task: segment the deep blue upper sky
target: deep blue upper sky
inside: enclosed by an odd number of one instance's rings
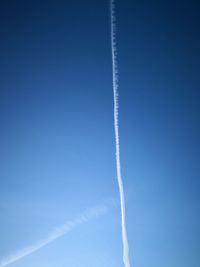
[[[5,0],[0,2],[0,179],[0,259],[38,241],[50,233],[51,229],[63,223],[88,207],[95,206],[110,197],[118,198],[118,192],[115,167],[115,158],[110,37],[109,1],[63,1],[39,1]],[[200,198],[199,192],[200,108],[199,104],[200,90],[200,30],[200,8],[197,1],[116,1],[117,22],[118,57],[120,82],[120,132],[122,172],[127,200],[127,228],[130,245],[130,256],[133,267],[199,267],[200,263],[199,250],[200,219],[198,209]],[[106,215],[80,227],[37,252],[13,264],[12,267],[62,267],[66,266],[77,267],[89,266],[100,267],[123,267],[121,253],[120,219],[119,209],[115,208]]]

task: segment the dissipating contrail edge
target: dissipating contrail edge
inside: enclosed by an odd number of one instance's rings
[[[54,241],[60,237],[65,235],[73,230],[77,227],[91,220],[99,217],[102,216],[108,212],[112,207],[116,206],[116,201],[113,199],[109,199],[109,200],[104,203],[106,204],[103,204],[89,208],[84,211],[78,215],[78,216],[62,225],[58,227],[54,228],[54,230],[45,238],[32,245],[30,245],[2,259],[0,259],[0,267],[4,267],[9,265],[20,260],[25,257],[41,249],[45,246],[49,244]]]

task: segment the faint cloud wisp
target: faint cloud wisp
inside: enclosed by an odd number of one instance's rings
[[[84,212],[80,213],[77,217],[72,220],[68,221],[64,224],[56,228],[44,239],[41,240],[37,243],[20,250],[17,252],[5,258],[0,261],[0,267],[3,267],[13,263],[35,252],[62,236],[73,230],[77,227],[91,220],[99,217],[102,216],[107,213],[109,209],[117,203],[113,200],[111,200],[105,204],[99,205],[92,208],[87,208]]]

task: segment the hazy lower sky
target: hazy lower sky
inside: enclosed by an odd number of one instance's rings
[[[88,208],[103,204],[110,198],[118,199],[118,190],[116,177],[114,132],[110,36],[109,1],[105,0],[81,1],[5,0],[0,2],[0,260],[47,237],[52,230],[77,216]],[[199,192],[200,108],[199,104],[200,92],[200,56],[199,7],[196,1],[146,1],[116,0],[119,75],[120,81],[120,132],[122,173],[126,195],[127,227],[130,250],[131,267],[200,267],[200,221],[199,208],[200,196]],[[123,266],[119,206],[111,206],[107,212],[76,227],[70,232],[32,254],[10,265],[14,267],[119,267]]]

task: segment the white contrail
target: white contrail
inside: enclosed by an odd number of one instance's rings
[[[130,267],[129,253],[129,249],[127,235],[126,226],[125,205],[125,203],[123,185],[121,174],[120,153],[119,133],[118,112],[119,109],[118,90],[119,85],[118,80],[118,72],[117,55],[116,34],[116,26],[115,5],[114,0],[110,0],[110,6],[111,28],[111,41],[112,63],[112,70],[113,86],[114,108],[114,123],[115,137],[116,155],[116,159],[117,177],[119,189],[120,198],[121,216],[122,241],[123,243],[123,259],[125,267]]]
[[[33,245],[27,247],[15,253],[0,261],[0,267],[3,267],[15,262],[35,252],[53,241],[62,236],[73,230],[75,228],[82,224],[83,224],[93,219],[103,215],[108,212],[108,211],[111,207],[111,206],[115,205],[115,201],[110,199],[109,203],[97,206],[87,209],[82,213],[72,220],[67,222],[63,225],[54,229],[46,238]]]

